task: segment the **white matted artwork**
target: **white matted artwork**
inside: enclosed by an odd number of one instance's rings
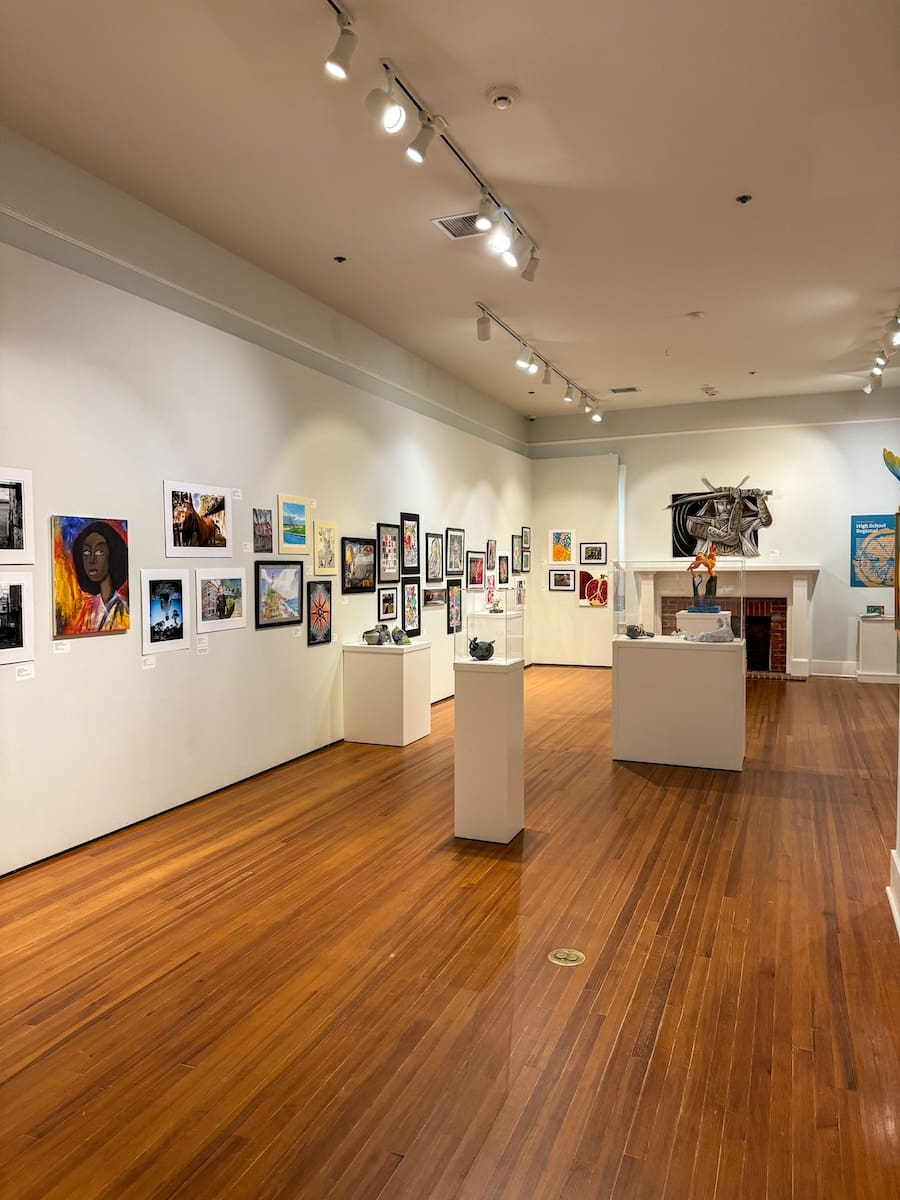
[[[554,529],[549,531],[548,540],[548,564],[552,566],[560,564],[570,564],[574,562],[574,549],[576,542],[574,529]]]
[[[197,628],[198,634],[246,627],[247,613],[245,574],[244,568],[198,568],[195,573],[196,580]]]
[[[32,471],[22,468],[0,467],[0,565],[34,564],[35,558],[35,548],[32,487]]]
[[[31,573],[0,572],[0,665],[34,661],[34,635],[33,582]]]
[[[191,649],[191,606],[188,569],[154,569],[141,569],[142,615],[142,651],[143,655]]]
[[[335,523],[316,520],[314,524],[314,564],[313,573],[319,575],[337,575],[338,557],[337,528]]]
[[[167,558],[187,557],[192,558],[233,557],[232,489],[219,485],[210,485],[164,480],[164,495],[165,554]]]

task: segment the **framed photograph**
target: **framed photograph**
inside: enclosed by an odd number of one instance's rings
[[[273,529],[272,508],[259,508],[253,507],[253,553],[273,553]]]
[[[509,586],[509,555],[498,555],[498,587],[504,588]]]
[[[311,540],[309,500],[303,497],[285,494],[277,494],[278,552],[282,554],[309,553]]]
[[[867,604],[865,616],[870,617],[876,617],[883,618],[885,614],[885,606],[882,604]]]
[[[276,561],[259,561],[255,562],[255,627],[259,629],[301,624],[303,620],[303,565],[301,561],[292,562]]]
[[[522,573],[530,573],[531,569],[531,551],[523,549],[522,554]]]
[[[401,513],[401,571],[403,575],[411,574],[418,575],[420,570],[419,527],[419,514]]]
[[[31,573],[0,572],[0,666],[33,661],[35,656],[34,615],[33,604],[33,582]]]
[[[398,587],[378,588],[378,621],[383,622],[396,622],[398,618]]]
[[[401,583],[402,605],[402,628],[409,637],[418,636],[421,631],[421,605],[420,576],[404,578]]]
[[[465,557],[465,533],[463,529],[448,527],[445,532],[445,571],[447,576],[462,576],[464,571]]]
[[[195,574],[196,582],[197,628],[198,633],[218,632],[246,627],[247,619],[245,597],[245,569],[230,568],[226,571],[221,568],[197,568]]]
[[[581,568],[578,573],[578,602],[581,607],[606,608],[608,603],[608,579],[606,574],[588,570]]]
[[[232,490],[221,485],[206,485],[165,480],[164,490],[165,556],[194,558],[233,557]]]
[[[447,588],[425,588],[423,592],[423,608],[444,608],[447,602]]]
[[[521,529],[522,547],[523,551],[531,551],[532,547],[532,532],[531,527],[523,526]]]
[[[496,551],[497,544],[495,539],[488,539],[486,543],[485,558],[485,570],[492,572],[496,570],[496,560],[497,556]]]
[[[607,542],[581,542],[579,545],[579,559],[580,565],[591,566],[607,565]]]
[[[130,630],[128,543],[128,522],[123,519],[70,516],[53,516],[51,520],[53,569],[54,639],[121,633]]]
[[[377,528],[378,560],[378,567],[377,574],[379,583],[397,583],[400,578],[400,526],[396,524],[378,523]]]
[[[447,634],[459,633],[462,629],[462,602],[463,588],[461,579],[447,581]]]
[[[552,568],[549,572],[549,591],[564,591],[575,592],[575,568]]]
[[[329,644],[332,639],[332,581],[311,581],[307,583],[307,646]]]
[[[27,469],[0,467],[0,565],[32,564],[35,560],[35,549],[32,484],[32,472]]]
[[[522,579],[516,580],[515,602],[518,607],[524,608],[526,605],[527,594],[526,589],[526,581]]]
[[[341,537],[341,589],[343,594],[350,594],[370,592],[374,594],[375,586],[375,543],[371,538]]]
[[[443,554],[444,547],[443,536],[439,533],[426,533],[426,582],[437,583],[444,579]]]
[[[558,529],[549,531],[548,544],[548,563],[553,564],[565,564],[574,562],[575,531],[571,529]]]
[[[521,534],[511,534],[511,574],[517,575],[522,573],[522,545]]]
[[[485,553],[481,551],[466,551],[466,586],[468,590],[484,590],[485,584]]]
[[[335,523],[316,520],[313,525],[313,573],[319,575],[336,575],[338,558],[337,527]]]
[[[143,655],[191,649],[191,623],[189,581],[189,571],[185,569],[160,569],[141,569],[142,615],[142,651]]]

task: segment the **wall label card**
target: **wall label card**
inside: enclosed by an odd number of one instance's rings
[[[53,645],[53,654],[58,655],[69,654],[71,651],[71,642],[55,642]]]
[[[15,668],[15,676],[16,682],[33,679],[35,676],[35,666],[33,662],[18,664]]]

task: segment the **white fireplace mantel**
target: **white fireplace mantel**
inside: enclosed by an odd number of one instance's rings
[[[764,562],[717,560],[716,575],[723,575],[743,570],[744,598],[768,596],[785,597],[787,602],[787,673],[793,677],[806,679],[810,673],[811,633],[811,602],[820,568],[814,564],[791,564],[768,560]],[[684,573],[691,559],[654,560],[621,564],[636,573],[640,594],[640,618],[647,628],[654,628],[659,624],[660,598],[666,585],[683,586]]]

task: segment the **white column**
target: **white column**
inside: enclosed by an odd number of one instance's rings
[[[808,678],[810,673],[811,631],[809,584],[809,576],[804,573],[795,573],[792,577],[792,587],[791,604],[788,616],[787,673],[797,678]]]

